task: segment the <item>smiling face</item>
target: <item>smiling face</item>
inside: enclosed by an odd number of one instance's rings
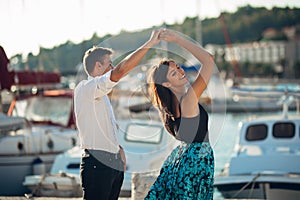
[[[173,61],[170,61],[169,64],[169,68],[166,77],[168,81],[169,82],[164,83],[166,87],[171,87],[169,88],[176,87],[181,87],[185,85],[188,81],[188,80],[183,69],[177,64]]]
[[[168,110],[167,113],[172,112],[174,105],[174,98],[180,98],[180,96],[184,95],[186,91],[186,87],[189,82],[187,78],[183,69],[171,59],[164,58],[160,61],[158,65],[153,66],[148,75],[148,84],[149,94],[151,98],[154,105],[158,107],[162,110]]]

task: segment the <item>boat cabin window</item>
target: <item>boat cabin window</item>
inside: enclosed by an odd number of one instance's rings
[[[26,124],[25,120],[16,118],[1,118],[0,116],[0,137],[10,135],[15,135],[19,133],[24,133],[28,125]],[[0,115],[1,117],[1,112]]]
[[[273,126],[273,136],[277,138],[290,138],[294,137],[295,133],[295,125],[293,123],[279,122],[280,123],[275,123]]]
[[[263,140],[267,137],[268,129],[266,125],[264,124],[260,124],[256,125],[253,125],[248,127],[246,133],[246,140],[249,141],[256,141]]]
[[[80,163],[71,163],[67,165],[67,169],[79,169],[80,167]]]
[[[60,125],[67,126],[69,121],[71,111],[72,111],[72,98],[56,97],[40,97],[36,96],[23,100],[19,100],[16,104],[12,114],[15,116],[19,116],[27,118],[29,121],[38,122],[51,123]]]
[[[163,126],[144,124],[132,123],[127,126],[127,129],[125,133],[125,140],[132,142],[149,143],[157,144],[160,143],[162,137],[163,131]]]

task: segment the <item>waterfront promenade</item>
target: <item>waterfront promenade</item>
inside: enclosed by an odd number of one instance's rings
[[[33,198],[20,197],[4,196],[0,196],[0,200],[30,200],[28,199],[33,200],[82,200],[82,198],[63,198],[47,197],[31,197]],[[119,200],[129,200],[132,198],[119,198]]]
[[[47,197],[38,197],[28,198],[30,199],[23,197],[6,197],[0,196],[0,200],[30,200],[28,199],[33,200],[82,200],[82,198],[63,198]],[[131,200],[131,198],[124,198],[126,197],[122,198],[124,197],[117,199],[119,200]],[[225,199],[213,199],[216,200],[227,200]],[[237,199],[240,200],[247,200],[245,199]],[[250,199],[253,200],[260,200],[258,199]],[[238,200],[236,199],[229,199],[232,200]]]
[[[0,196],[0,200],[82,200],[82,198],[64,198],[48,197],[33,197],[31,198],[21,197],[17,196],[19,197],[5,196]],[[119,200],[131,200],[131,198],[119,198]]]
[[[0,195],[0,200],[30,200],[28,199],[33,200],[82,200],[82,198],[63,198],[47,197],[38,197],[28,198],[30,199],[23,197],[1,197]],[[126,197],[122,198],[124,197],[117,199],[119,200],[131,200],[131,198],[124,198]],[[225,199],[213,199],[216,200],[227,200]],[[234,199],[229,199],[232,200],[236,200]],[[250,200],[254,200],[256,199],[252,199]],[[241,199],[240,199],[238,200],[243,200]],[[244,200],[246,200],[245,198]]]

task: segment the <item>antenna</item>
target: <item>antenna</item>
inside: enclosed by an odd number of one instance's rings
[[[286,88],[283,96],[282,96],[277,104],[282,104],[283,108],[282,107],[283,117],[287,119],[288,117],[288,113],[289,105],[294,101],[294,97],[292,96],[288,96],[288,92]]]

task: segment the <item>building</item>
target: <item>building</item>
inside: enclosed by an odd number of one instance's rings
[[[247,63],[245,62],[254,63],[260,63],[273,64],[276,69],[280,70],[279,65],[283,64],[286,66],[281,66],[284,70],[285,76],[288,77],[294,78],[295,72],[295,66],[300,63],[300,40],[292,39],[286,41],[266,41],[246,43],[237,43],[229,45],[219,45],[209,44],[205,47],[215,55],[216,60],[219,61],[224,57],[225,61],[230,62]]]

